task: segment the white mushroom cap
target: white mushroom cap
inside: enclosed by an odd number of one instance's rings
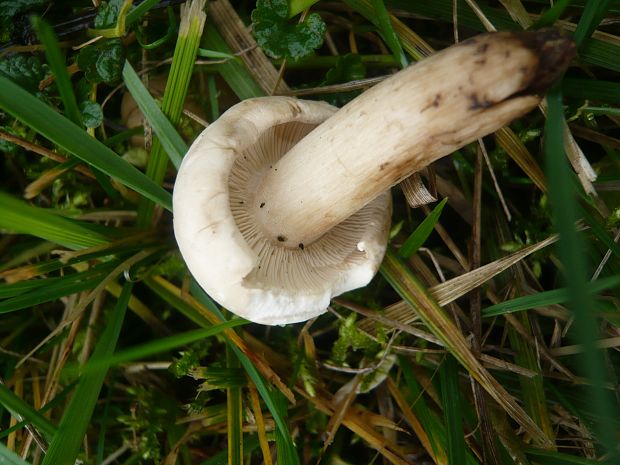
[[[191,273],[208,294],[229,310],[251,321],[264,324],[287,324],[306,320],[325,312],[332,297],[367,284],[377,272],[386,249],[391,213],[391,200],[389,192],[382,194],[359,211],[312,243],[289,248],[267,237],[254,221],[252,210],[256,189],[261,178],[294,144],[335,112],[336,108],[327,104],[284,97],[245,100],[230,109],[204,131],[192,145],[179,170],[173,196],[175,235],[181,252]]]

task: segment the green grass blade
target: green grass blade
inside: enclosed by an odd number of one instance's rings
[[[542,292],[531,295],[520,297],[493,305],[484,309],[482,313],[484,317],[490,317],[547,306],[566,303],[569,299],[569,293],[567,288],[563,288]],[[601,279],[590,283],[587,292],[592,295],[607,289],[612,288],[620,284],[620,276],[614,276]]]
[[[398,360],[403,376],[403,381],[407,388],[406,395],[406,399],[419,424],[427,438],[423,442],[421,436],[419,439],[432,457],[436,463],[441,463],[447,459],[446,453],[447,449],[446,428],[439,418],[428,405],[424,394],[424,390],[418,381],[412,368],[411,364],[406,358],[401,356]]]
[[[57,434],[57,429],[48,419],[43,416],[29,404],[25,402],[8,389],[4,384],[0,383],[0,403],[13,414],[33,425],[46,439],[51,440]]]
[[[400,248],[398,252],[399,256],[405,259],[407,259],[412,256],[427,239],[432,232],[439,219],[444,207],[447,202],[448,198],[444,198],[422,222],[416,229],[407,239]]]
[[[471,351],[468,343],[463,335],[443,309],[429,296],[427,291],[393,250],[388,247],[381,269],[381,273],[391,286],[404,300],[410,304],[411,308],[434,335],[441,340],[446,349],[467,369],[469,373],[510,416],[522,426],[532,437],[538,443],[545,446],[552,445],[540,429],[498,382],[483,367]]]
[[[584,113],[590,113],[594,115],[607,115],[611,116],[620,117],[620,108],[612,107],[601,107],[587,106],[583,108]]]
[[[589,0],[586,4],[583,12],[577,25],[573,38],[579,48],[588,40],[603,18],[611,3],[611,0]]]
[[[600,223],[587,208],[581,209],[581,214],[590,227],[593,233],[601,242],[608,249],[620,260],[620,246],[609,234],[604,224]]]
[[[125,20],[126,28],[132,24],[145,14],[152,8],[160,2],[160,0],[145,0],[130,10],[127,14]]]
[[[597,39],[586,40],[580,51],[580,59],[590,64],[616,71],[620,71],[620,46]],[[390,0],[389,3],[392,8],[397,8],[439,21],[451,26],[453,17],[452,7],[454,0],[415,1],[407,0]],[[485,15],[499,30],[514,31],[520,30],[519,25],[515,23],[507,13],[479,2],[478,6]],[[458,2],[458,26],[470,28],[475,31],[483,32],[487,31],[480,20],[466,2]],[[370,0],[345,0],[350,3],[360,4]]]
[[[564,121],[562,95],[557,85],[547,96],[547,100],[549,109],[545,126],[544,146],[545,162],[549,185],[549,193],[555,225],[560,237],[557,247],[560,260],[565,270],[571,270],[564,275],[569,298],[568,306],[574,314],[574,329],[576,342],[584,347],[584,352],[581,356],[581,366],[590,382],[592,408],[599,420],[595,428],[601,441],[610,453],[614,453],[617,444],[614,432],[612,419],[616,410],[604,387],[605,381],[605,368],[601,354],[597,351],[595,342],[599,338],[598,325],[595,317],[590,311],[593,305],[586,274],[589,267],[583,250],[586,250],[583,236],[575,230],[575,224],[578,219],[577,197],[571,178],[571,173],[563,148],[563,125]]]
[[[593,66],[597,66],[618,72],[620,72],[620,47],[615,43],[611,43],[595,39],[587,40],[580,51],[580,56],[583,61]]]
[[[552,26],[562,15],[566,9],[571,4],[571,0],[559,0],[550,8],[541,15],[537,21],[532,24],[528,29],[533,30]]]
[[[36,32],[40,42],[44,45],[46,58],[51,69],[55,77],[55,82],[62,100],[66,116],[74,123],[81,126],[81,115],[70,78],[66,66],[66,61],[62,53],[55,35],[52,28],[42,19],[38,17],[32,17],[32,24]]]
[[[620,104],[620,85],[618,82],[581,78],[567,78],[563,78],[562,86],[562,90],[565,95],[570,98],[597,101],[601,101],[610,104]]]
[[[127,162],[103,144],[92,137],[84,130],[26,91],[8,79],[0,76],[0,107],[51,141],[74,155],[78,158],[145,196],[169,210],[172,209],[171,195],[133,166]]]
[[[128,61],[125,64],[123,70],[123,79],[126,86],[142,112],[153,129],[173,165],[178,169],[181,163],[182,159],[188,148],[187,145],[169,120],[164,114],[141,81],[137,74]]]
[[[0,302],[0,314],[8,313],[20,310],[29,309],[39,304],[47,302],[69,295],[95,288],[107,274],[119,262],[112,262],[85,272],[77,273],[59,279],[31,291]]]
[[[296,449],[286,422],[278,407],[276,396],[281,393],[277,392],[273,393],[257,369],[247,356],[238,347],[227,340],[227,342],[234,352],[251,381],[253,382],[257,389],[266,406],[272,415],[279,434],[281,434],[281,440],[286,442],[286,448],[290,453],[291,462],[282,462],[287,464],[296,465],[300,464],[298,454],[292,452]],[[224,316],[210,298],[198,285],[193,279],[190,286],[191,293],[204,305],[225,321]]]
[[[289,0],[289,18],[293,17],[305,10],[309,8],[314,4],[318,2],[318,0]]]
[[[42,465],[73,465],[80,449],[107,373],[109,367],[105,364],[100,367],[82,375],[72,398],[64,413]],[[96,364],[110,357],[113,353],[121,330],[129,299],[134,285],[127,281],[123,286],[122,292],[110,317],[109,322],[96,347],[87,366],[92,363]]]
[[[13,452],[8,449],[0,442],[0,465],[30,465],[30,463],[25,461]]]
[[[544,465],[604,465],[611,464],[614,462],[607,460],[594,460],[574,455],[570,455],[562,453],[532,448],[526,448],[525,452],[528,457],[537,464]]]
[[[87,224],[65,218],[56,214],[51,210],[31,206],[7,194],[0,192],[0,228],[19,233],[36,236],[71,249],[79,249],[102,244],[108,241],[105,236],[95,231]]]
[[[57,282],[62,278],[47,278],[44,280],[34,280],[22,281],[6,284],[0,284],[0,299],[6,299],[18,296],[35,290],[43,286],[46,286]]]
[[[181,6],[181,18],[178,35],[171,65],[162,101],[162,113],[167,116],[172,124],[178,124],[182,113],[190,82],[197,52],[205,23],[206,15],[203,10],[206,0],[191,0]],[[169,162],[160,138],[155,138],[147,164],[146,175],[159,185],[164,181]],[[141,226],[147,226],[151,223],[154,205],[149,199],[143,198],[139,204],[137,224]]]
[[[41,415],[50,410],[59,406],[62,401],[72,392],[78,381],[74,381],[66,386],[66,387],[49,402],[44,405],[38,412]],[[30,423],[26,419],[17,423],[12,427],[5,429],[0,432],[0,439],[6,437],[13,432],[23,428]],[[55,426],[50,424],[53,429],[48,439],[51,440],[56,430]],[[47,420],[44,416],[42,420]],[[2,464],[1,460],[0,464]]]
[[[543,384],[544,380],[541,370],[538,357],[537,350],[530,342],[511,325],[508,325],[508,334],[511,348],[515,351],[515,360],[518,365],[528,369],[536,373],[534,377],[524,376],[519,376],[519,380],[521,387],[521,394],[520,398],[527,412],[540,427],[550,440],[555,441],[555,434],[551,422],[547,406],[547,402]],[[521,313],[515,317],[519,322],[524,330],[533,338],[530,322],[527,313]]]
[[[265,96],[265,94],[261,88],[252,77],[252,76],[242,63],[238,60],[229,60],[224,63],[216,65],[214,67],[241,101],[250,98]],[[228,54],[233,53],[219,33],[211,23],[207,23],[203,37],[202,47]]]
[[[162,299],[190,320],[200,327],[209,327],[211,324],[208,319],[202,315],[191,305],[181,298],[179,294],[171,292],[159,283],[156,277],[150,277],[145,279],[144,283]],[[213,303],[213,307],[217,308]]]
[[[228,465],[243,465],[243,433],[242,429],[243,421],[243,414],[242,391],[240,386],[231,386],[226,389],[227,403],[228,461]],[[227,367],[234,369],[239,368],[239,360],[234,354],[228,345],[226,351]]]
[[[237,319],[224,322],[217,325],[177,334],[173,336],[162,338],[143,344],[120,351],[104,359],[97,361],[93,361],[89,366],[84,369],[84,373],[107,366],[113,366],[135,360],[142,359],[158,354],[166,352],[219,334],[226,329],[248,324],[247,320]]]
[[[201,462],[200,465],[227,465],[228,461],[228,450],[222,450],[211,457],[205,461]],[[243,439],[244,451],[248,454],[258,449],[260,445],[259,440],[255,434],[253,435],[245,435]]]
[[[466,461],[466,446],[464,438],[464,434],[462,418],[461,395],[459,388],[459,378],[458,367],[455,359],[451,355],[447,355],[439,370],[444,421],[447,429],[447,450],[448,462],[452,465],[465,465]]]
[[[390,49],[394,57],[403,69],[408,66],[408,62],[399,39],[392,26],[388,11],[383,0],[371,0],[374,9],[373,22],[376,21],[382,37]]]

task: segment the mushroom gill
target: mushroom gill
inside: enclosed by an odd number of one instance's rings
[[[312,243],[298,245],[294,248],[287,247],[268,237],[257,224],[253,212],[257,201],[255,193],[260,180],[269,170],[274,169],[274,164],[317,125],[307,123],[291,122],[273,126],[262,134],[255,143],[239,153],[233,165],[229,178],[229,198],[232,215],[240,232],[247,243],[257,256],[256,266],[244,279],[245,287],[259,289],[305,289],[310,293],[319,293],[331,288],[347,270],[363,264],[367,257],[363,241],[370,229],[387,231],[388,225],[385,220],[386,198],[385,193]]]

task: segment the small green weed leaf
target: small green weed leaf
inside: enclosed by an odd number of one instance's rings
[[[14,55],[0,61],[0,76],[3,76],[11,80],[39,98],[42,98],[44,94],[39,90],[39,83],[46,77],[48,70],[47,65],[41,63],[38,57],[34,56]]]
[[[81,113],[81,120],[83,125],[88,128],[95,128],[101,125],[103,121],[103,113],[101,107],[98,103],[86,100],[79,103],[79,109]]]
[[[94,20],[94,27],[97,29],[101,29],[113,27],[115,26],[117,21],[120,10],[123,4],[123,0],[111,0],[107,2],[103,1],[100,5],[97,14]]]
[[[361,350],[367,355],[371,357],[377,353],[380,349],[380,345],[365,333],[359,330],[356,324],[357,314],[353,313],[341,322],[338,332],[338,338],[332,348],[332,360],[338,364],[345,364],[348,356],[351,351],[356,351]]]
[[[90,97],[92,86],[85,78],[78,81],[75,87],[75,93],[81,117],[81,121],[84,126],[88,128],[95,128],[101,125],[103,121],[103,112],[99,103],[92,101]]]
[[[177,378],[180,378],[184,376],[188,376],[192,370],[194,370],[200,366],[201,359],[205,358],[207,356],[212,345],[212,339],[204,339],[193,344],[188,348],[184,349],[180,354],[181,356],[173,361],[168,370]]]
[[[345,55],[339,56],[336,65],[326,72],[325,78],[321,83],[323,86],[349,82],[349,81],[362,79],[366,77],[366,66],[362,61],[360,55],[350,53]],[[348,92],[338,92],[321,95],[321,99],[335,106],[340,107],[346,104],[361,93],[360,89]]]
[[[312,54],[314,50],[321,46],[326,29],[326,25],[317,13],[309,14],[303,22],[295,24],[288,21],[288,4],[286,0],[258,0],[256,9],[252,13],[253,30],[258,44],[262,47],[266,54],[274,58],[279,58],[283,57],[295,60]]]
[[[349,53],[345,55],[339,56],[336,66],[332,68],[327,72],[322,85],[328,85],[346,82],[349,81],[362,79],[366,77],[366,68],[359,54]]]
[[[15,25],[14,18],[18,15],[31,11],[42,5],[48,3],[48,0],[4,0],[1,2],[0,13],[0,41],[8,41],[11,33],[16,26]]]
[[[80,69],[84,71],[86,78],[93,83],[101,83],[112,84],[121,79],[122,68],[125,57],[125,51],[119,39],[110,39],[108,40],[102,40],[83,49],[79,54],[77,59],[77,63]]]

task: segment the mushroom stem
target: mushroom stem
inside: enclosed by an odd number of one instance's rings
[[[266,235],[280,245],[295,248],[310,244],[379,195],[406,177],[459,148],[498,129],[535,107],[540,102],[540,96],[565,69],[575,53],[573,43],[554,30],[536,32],[483,34],[444,50],[396,74],[352,101],[302,139],[265,174],[257,189],[255,217]]]

